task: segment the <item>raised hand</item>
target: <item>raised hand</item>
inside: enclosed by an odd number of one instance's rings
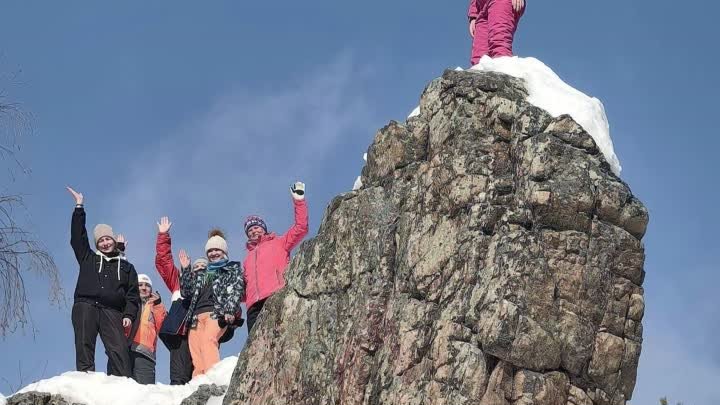
[[[167,216],[163,216],[157,224],[159,233],[168,233],[172,225],[172,224]]]
[[[191,260],[185,250],[180,250],[179,255],[178,254],[181,267],[183,269],[189,268]]]
[[[525,4],[525,0],[512,0],[512,2],[513,8],[516,13],[519,13],[523,8]]]
[[[75,201],[76,205],[82,205],[84,200],[83,194],[77,192],[69,186],[65,188],[68,190],[68,191],[73,197]]]
[[[305,197],[305,184],[301,182],[295,182],[291,187],[291,194],[294,200],[303,200]]]
[[[123,253],[127,250],[128,242],[124,236],[125,235],[119,234],[118,234],[116,238],[117,245],[116,243],[116,245],[119,251]]]
[[[161,300],[161,298],[158,292],[156,291],[151,294],[151,302],[155,303],[153,304],[158,304]]]

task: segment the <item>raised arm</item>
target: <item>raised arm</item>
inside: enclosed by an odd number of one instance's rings
[[[172,225],[168,217],[163,217],[158,224],[158,231],[156,243],[156,250],[155,265],[158,272],[172,294],[180,290],[180,273],[173,260],[171,244],[171,238],[169,232]]]
[[[68,191],[73,197],[76,205],[72,215],[71,226],[71,245],[79,264],[81,262],[93,253],[89,243],[86,227],[86,215],[83,204],[84,198],[82,194],[77,192],[70,187],[66,187]]]
[[[181,289],[181,293],[183,297],[188,298],[192,297],[194,293],[197,277],[197,273],[191,269],[190,262],[190,258],[184,250],[180,250],[179,254],[181,267],[180,282]]]
[[[291,188],[291,195],[293,199],[294,211],[294,223],[286,233],[282,237],[284,240],[284,247],[287,252],[289,252],[301,242],[308,232],[308,212],[305,197],[305,184],[297,181]]]

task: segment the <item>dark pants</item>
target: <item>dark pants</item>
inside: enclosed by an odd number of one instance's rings
[[[97,336],[99,334],[108,356],[108,362],[113,366],[107,371],[112,375],[128,377],[132,376],[132,369],[127,341],[122,324],[122,315],[119,311],[83,302],[78,302],[73,305],[71,317],[75,336],[76,364],[77,371],[95,371],[95,363],[94,359]]]
[[[137,352],[131,352],[131,357],[133,364],[133,379],[140,384],[155,384],[156,379],[155,370],[155,361]]]
[[[171,339],[167,339],[165,343],[170,353],[170,385],[183,385],[189,382],[192,378],[193,366],[188,343],[188,335],[183,336],[175,336]]]
[[[248,309],[247,316],[247,320],[248,336],[249,336],[253,328],[258,316],[263,308],[266,298],[253,304],[253,306]]]

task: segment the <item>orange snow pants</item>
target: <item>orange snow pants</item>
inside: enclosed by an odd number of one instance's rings
[[[204,374],[216,364],[220,361],[219,346],[219,340],[223,334],[226,328],[220,328],[217,320],[211,318],[211,312],[197,315],[197,326],[189,331],[188,338],[189,348],[191,355],[194,368],[192,377]]]

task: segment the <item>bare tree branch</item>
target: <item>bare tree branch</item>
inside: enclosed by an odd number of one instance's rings
[[[48,299],[52,304],[63,304],[64,297],[58,269],[47,249],[28,228],[29,221],[20,220],[29,217],[22,195],[0,189],[0,337],[20,329],[30,328],[35,333],[29,308],[30,301],[26,293],[25,275],[34,274],[49,280],[50,288]],[[0,76],[0,162],[4,165],[9,177],[13,180],[18,169],[24,175],[29,175],[29,170],[23,166],[18,157],[21,142],[24,137],[32,135],[33,130],[31,116],[23,112],[17,103],[9,102],[2,88],[2,81],[8,77],[14,80],[15,76]]]

